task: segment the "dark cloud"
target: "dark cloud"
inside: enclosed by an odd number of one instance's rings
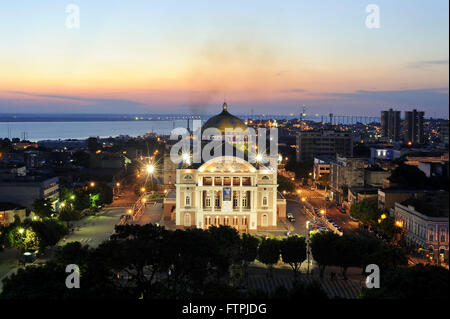
[[[303,89],[301,89],[297,88],[299,89],[289,89],[279,91],[282,93],[300,93],[307,92],[307,90]]]
[[[18,91],[8,91],[8,93],[17,94],[17,99],[13,98],[5,99],[0,99],[0,111],[8,112],[12,111],[19,112],[63,112],[104,113],[113,113],[148,112],[148,105],[136,101],[123,99],[112,99],[90,98],[76,96],[53,94],[39,94],[30,92]],[[46,98],[47,100],[35,99],[24,99],[20,96]],[[77,102],[86,102],[85,106]]]
[[[419,61],[408,64],[407,67],[412,68],[421,68],[426,67],[438,65],[436,66],[444,66],[449,64],[449,60],[447,59],[448,60],[443,59],[445,60],[431,60]]]
[[[378,102],[384,105],[390,104],[405,105],[439,108],[448,108],[449,102],[449,93],[448,88],[431,88],[429,89],[418,89],[400,90],[378,91],[361,90],[351,93],[330,93],[316,94],[319,96],[335,97],[335,98],[351,100],[359,100],[369,102]]]

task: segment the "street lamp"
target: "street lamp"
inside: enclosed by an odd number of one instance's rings
[[[306,198],[304,197],[302,197],[301,201],[304,202],[306,201]]]
[[[320,209],[320,214],[323,215],[325,214],[325,210],[323,208],[321,211]]]
[[[154,165],[150,164],[146,167],[146,170],[148,174],[154,174],[152,173],[156,170],[155,169]]]
[[[307,240],[306,238],[307,246],[307,273],[309,276],[310,272],[310,221],[308,221],[306,222],[307,234]]]
[[[21,234],[25,233],[24,232],[24,228],[21,228],[17,231]]]
[[[139,190],[143,193],[147,190],[145,189],[147,188],[143,187]]]
[[[95,187],[95,182],[90,182],[90,187]]]

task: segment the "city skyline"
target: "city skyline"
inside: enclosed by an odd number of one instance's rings
[[[0,28],[4,30],[0,63],[0,113],[100,113],[185,114],[214,113],[223,100],[227,100],[235,114],[297,114],[305,104],[309,115],[330,113],[380,116],[380,111],[392,108],[403,112],[415,109],[425,112],[426,117],[448,118],[448,1],[435,1],[428,3],[417,1],[378,1],[381,28],[369,29],[366,25],[366,2],[345,1],[338,4],[328,0],[319,4],[305,1],[286,1],[279,3],[264,1],[240,3],[234,0],[225,4],[197,1],[189,4],[170,1],[155,3],[136,1],[129,3],[76,1],[80,14],[80,29],[69,29],[66,25],[66,4],[43,0],[38,4],[19,2],[3,7],[0,16]]]

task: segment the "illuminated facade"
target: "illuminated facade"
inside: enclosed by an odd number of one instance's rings
[[[205,229],[211,226],[224,225],[234,227],[239,231],[255,233],[259,230],[277,229],[278,219],[286,219],[286,201],[277,190],[277,170],[258,164],[253,164],[239,157],[231,156],[219,156],[197,165],[185,165],[178,168],[176,172],[175,194],[165,200],[165,218],[174,220],[177,228],[200,228]],[[232,123],[231,128],[238,127],[242,128],[243,123],[237,123],[234,116],[231,121],[224,103],[224,112],[215,117],[213,122],[216,127],[223,131]],[[210,120],[206,124],[210,125]]]

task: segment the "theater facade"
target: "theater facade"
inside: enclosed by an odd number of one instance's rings
[[[217,156],[205,162],[188,165],[180,165],[176,171],[175,189],[169,192],[164,201],[164,218],[174,220],[177,229],[196,228],[206,229],[212,225],[216,226],[223,225],[234,227],[240,232],[256,233],[261,230],[271,230],[276,229],[279,221],[286,219],[286,201],[277,190],[277,169],[260,164],[253,164],[242,158],[235,156]],[[215,127],[222,131],[228,128],[246,128],[245,124],[239,119],[228,112],[227,105],[224,104],[222,113],[209,119],[203,127]]]

